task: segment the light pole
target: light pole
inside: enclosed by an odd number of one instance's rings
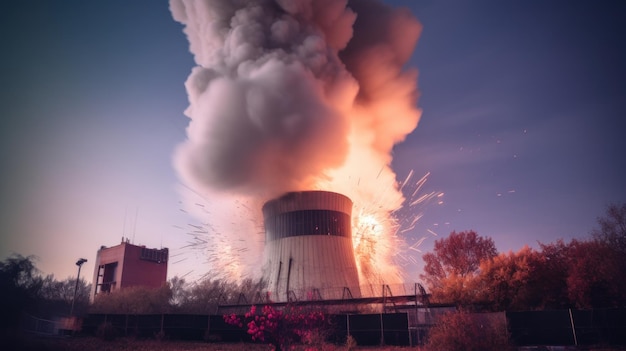
[[[80,273],[82,265],[83,264],[88,261],[86,260],[88,259],[81,258],[75,263],[78,267],[78,271],[73,298],[72,301],[70,313],[70,316],[73,316],[73,312],[77,291],[80,277]]]

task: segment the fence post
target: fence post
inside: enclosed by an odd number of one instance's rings
[[[414,283],[415,303],[415,320],[414,318],[415,323],[414,327],[415,327],[417,343],[416,345],[420,345],[420,332],[418,328],[419,322],[419,317],[418,296],[418,283]],[[411,341],[411,346],[416,346],[412,344],[412,342]]]
[[[568,308],[571,325],[574,341],[575,346],[578,346],[577,337],[575,329],[575,325],[574,323],[573,316],[571,308],[569,310]]]
[[[347,324],[347,333],[346,342],[348,341],[348,337],[350,337],[350,314],[346,314]]]
[[[380,332],[381,330],[380,339],[380,345],[384,345],[385,344],[384,337],[383,319],[383,314],[381,312],[380,317]]]
[[[413,343],[411,330],[410,323],[410,315],[409,311],[406,312],[407,320],[407,329],[409,341],[409,346],[414,346]]]

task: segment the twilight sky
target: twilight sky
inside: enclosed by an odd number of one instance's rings
[[[393,166],[400,181],[413,169],[417,177],[431,172],[423,191],[445,192],[443,204],[426,206],[419,225],[406,238],[410,243],[426,237],[419,249],[429,251],[437,237],[468,229],[493,238],[500,251],[518,250],[525,244],[586,237],[609,202],[626,202],[626,146],[624,112],[626,108],[626,40],[625,23],[626,5],[619,1],[410,1],[384,1],[392,6],[408,6],[424,27],[409,66],[419,70],[420,108],[424,110],[418,127],[405,142],[395,147]],[[0,3],[0,117],[0,161],[3,168],[0,185],[0,259],[15,253],[38,256],[37,267],[62,279],[76,273],[75,259],[85,256],[84,276],[91,278],[97,248],[119,244],[122,236],[149,247],[169,247],[172,254],[168,276],[205,273],[210,269],[199,252],[186,249],[188,224],[195,221],[181,210],[177,176],[172,166],[173,149],[185,139],[187,97],[183,84],[194,65],[181,25],[173,20],[166,1],[79,1],[8,0]],[[407,280],[416,281],[414,273]]]

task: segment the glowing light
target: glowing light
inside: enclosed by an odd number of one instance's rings
[[[421,237],[416,228],[427,207],[432,204],[440,204],[444,196],[442,192],[421,193],[429,173],[414,182],[409,181],[415,173],[411,172],[405,179],[397,184],[397,189],[384,190],[381,186],[376,195],[363,191],[363,187],[376,188],[377,178],[360,177],[348,187],[342,189],[354,202],[353,212],[352,237],[354,251],[361,284],[394,284],[403,282],[405,269],[418,265],[420,253],[419,246],[430,236],[439,236],[436,232],[428,228]],[[206,221],[176,228],[186,231],[189,238],[188,243],[178,255],[184,256],[172,263],[184,262],[191,256],[199,256],[210,268],[209,274],[198,268],[195,273],[202,274],[200,278],[207,276],[236,280],[248,277],[255,278],[260,273],[258,269],[264,244],[263,222],[260,213],[261,205],[243,202],[239,200],[227,201],[219,198],[212,202],[196,193],[188,193],[193,197],[195,217],[208,219]],[[388,196],[401,189],[406,196],[400,205],[391,200],[396,198]],[[219,223],[209,221],[217,215],[222,219]],[[417,237],[417,241],[408,244],[407,240]]]
[[[442,203],[444,194],[440,192],[423,193],[423,188],[428,178],[429,172],[416,181],[411,181],[415,174],[412,170],[403,181],[392,183],[391,188],[385,185],[382,179],[382,172],[378,172],[375,177],[361,175],[356,182],[349,185],[344,184],[340,191],[344,193],[354,201],[353,216],[353,243],[361,284],[378,284],[382,282],[393,284],[402,282],[405,275],[404,270],[418,264],[414,256],[419,253],[418,248],[427,236],[422,236],[411,245],[406,240],[417,236],[416,229],[418,221],[423,217],[425,208],[434,202]],[[397,198],[398,194],[405,197]]]
[[[383,233],[384,229],[382,225],[378,219],[372,214],[361,213],[359,216],[355,217],[355,223],[354,228],[356,233],[368,232],[371,236],[380,237]]]

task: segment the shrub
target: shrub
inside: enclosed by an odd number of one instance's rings
[[[249,312],[246,313],[243,319],[233,314],[223,316],[226,323],[241,328],[246,328],[253,341],[268,342],[274,345],[278,351],[281,347],[289,348],[298,343],[311,347],[323,348],[328,333],[327,328],[327,320],[321,311],[306,309],[300,307],[288,306],[283,310],[276,310],[270,305],[266,305],[258,312],[256,306],[252,306]]]
[[[169,312],[170,307],[169,302],[171,295],[171,291],[169,286],[165,285],[157,289],[140,286],[135,286],[116,291],[109,293],[101,293],[96,296],[90,308],[90,313],[119,314],[159,314]]]
[[[222,341],[221,335],[213,333],[208,329],[204,331],[203,337],[204,341],[213,343]]]
[[[508,333],[506,329],[506,322],[501,318],[493,318],[499,315],[481,314],[470,314],[466,312],[461,311],[444,314],[435,326],[430,329],[426,345],[426,350],[431,351],[496,351],[511,350]]]
[[[111,341],[115,339],[118,335],[118,333],[116,329],[111,323],[107,322],[104,322],[98,326],[96,333],[97,337],[107,341]]]
[[[154,333],[154,336],[157,341],[163,341],[167,339],[167,336],[163,330]]]
[[[346,339],[346,341],[345,345],[348,350],[352,350],[356,348],[357,347],[357,343],[355,339],[352,335],[348,335]]]

